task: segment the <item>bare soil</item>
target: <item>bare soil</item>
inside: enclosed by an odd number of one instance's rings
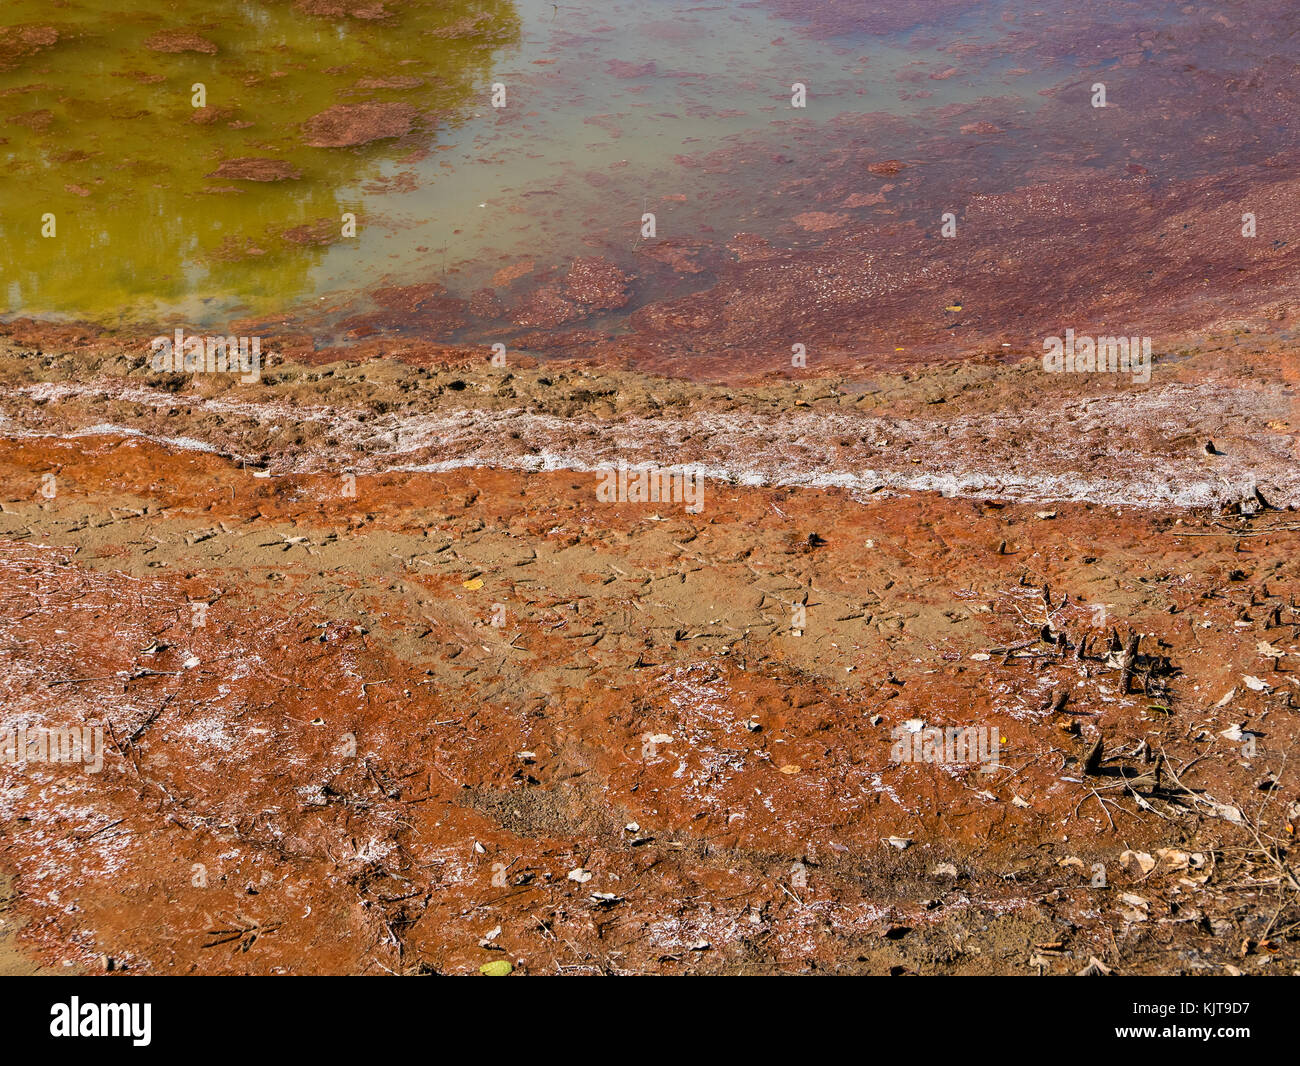
[[[35,334],[13,325],[1,360],[0,725],[105,723],[109,750],[102,773],[48,764],[0,768],[0,862],[9,882],[2,966],[160,973],[470,973],[501,959],[522,973],[1077,973],[1094,957],[1118,973],[1293,972],[1300,896],[1290,858],[1299,791],[1291,752],[1300,730],[1295,354],[1229,335],[1164,361],[1144,388],[989,360],[879,374],[705,385],[587,364],[516,357],[503,369],[467,349],[418,345],[272,360],[256,388],[227,377],[150,375],[133,343],[73,327]],[[706,469],[704,508],[597,501],[597,465],[668,457]],[[998,767],[899,761],[892,730],[905,724],[995,727]]]

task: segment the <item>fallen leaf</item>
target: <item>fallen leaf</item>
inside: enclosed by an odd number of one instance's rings
[[[1148,916],[1149,901],[1139,896],[1129,893],[1125,893],[1120,895],[1120,901],[1126,906],[1120,906],[1116,908],[1121,917],[1130,922],[1142,922],[1147,920]]]
[[[513,968],[510,962],[503,960],[496,960],[485,964],[480,967],[479,971],[482,975],[491,976],[507,976],[512,972]]]
[[[1229,804],[1218,803],[1214,801],[1208,801],[1211,805],[1213,814],[1226,820],[1233,824],[1244,824],[1244,818],[1239,808]]]
[[[1149,874],[1156,864],[1156,859],[1147,853],[1130,850],[1125,850],[1120,857],[1121,865],[1128,866],[1135,863],[1143,875]]]

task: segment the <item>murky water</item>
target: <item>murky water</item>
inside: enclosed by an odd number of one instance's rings
[[[174,306],[200,319],[241,303],[264,308],[286,305],[313,291],[323,252],[319,243],[339,237],[343,211],[369,212],[361,183],[375,175],[382,156],[419,150],[454,129],[482,84],[500,47],[519,41],[519,17],[508,0],[469,0],[408,6],[391,19],[317,17],[287,2],[185,1],[168,5],[165,15],[150,3],[10,1],[0,42],[0,107],[5,165],[0,181],[0,271],[8,310],[115,318]],[[332,106],[370,102],[409,104],[411,134],[358,147],[312,147],[303,124]],[[247,181],[224,160],[271,159],[285,178]]]
[[[498,276],[597,254],[625,261],[640,243],[643,215],[653,212],[660,239],[771,233],[771,190],[800,166],[793,138],[840,115],[877,112],[908,117],[990,96],[1015,96],[1029,110],[1052,78],[999,58],[971,62],[953,57],[953,43],[994,45],[1006,29],[993,18],[965,18],[942,38],[922,31],[820,40],[758,5],[648,0],[477,0],[392,7],[307,2],[178,2],[162,14],[146,3],[9,0],[0,37],[0,153],[0,285],[6,312],[118,321],[174,315],[201,326],[246,313],[271,313],[377,284],[440,283],[466,294]],[[357,140],[366,130],[321,134],[312,119],[333,107],[387,104],[385,137],[361,144],[319,146],[320,140]],[[709,168],[709,154],[742,138],[768,138],[768,157],[722,181]],[[794,83],[806,85],[807,107],[791,106]]]

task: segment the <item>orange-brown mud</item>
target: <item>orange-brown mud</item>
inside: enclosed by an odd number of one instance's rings
[[[151,372],[149,339],[184,323],[128,328],[5,317],[0,352],[0,729],[104,725],[104,767],[0,764],[0,970],[152,973],[471,973],[504,960],[518,973],[1077,973],[1093,961],[1118,973],[1292,973],[1300,969],[1300,889],[1294,851],[1300,723],[1300,460],[1296,64],[1280,50],[1294,16],[1275,3],[1002,5],[995,34],[971,0],[893,4],[767,0],[789,29],[868,59],[865,35],[888,34],[919,56],[859,107],[796,115],[779,87],[745,83],[743,102],[772,121],[684,151],[657,170],[575,161],[549,188],[504,187],[499,238],[526,214],[540,238],[468,266],[429,244],[416,263],[220,327],[264,343],[260,377]],[[351,160],[371,143],[418,163],[447,113],[369,94],[420,87],[423,77],[348,67],[349,89],[275,132],[274,149],[308,146]],[[596,26],[517,76],[481,159],[512,158],[548,83],[582,99]],[[1153,337],[1152,377],[1043,373],[1042,342],[1065,332]],[[703,478],[703,501],[605,502],[600,469],[618,463],[684,465]],[[262,243],[319,251],[338,242],[333,199],[271,226],[276,242],[228,238],[208,257],[219,264],[263,255]],[[640,79],[697,77],[665,57],[603,64],[629,92],[580,122],[583,137],[619,138],[635,118]],[[210,160],[213,180],[286,193],[314,176],[252,143]],[[54,26],[0,29],[0,71],[41,58],[61,42]],[[297,0],[310,16],[389,23],[407,6],[388,0]],[[987,731],[997,759],[953,758],[909,743],[957,727]],[[977,76],[1007,92],[917,112],[936,86]],[[150,54],[207,56],[210,38],[184,27],[151,36]],[[419,167],[371,177],[366,193],[419,193]],[[217,104],[191,117],[204,128],[243,120]],[[666,45],[692,29],[665,20],[643,27]],[[645,210],[660,216],[655,238],[636,238]],[[51,119],[36,108],[14,120],[39,132]],[[1099,78],[1111,103],[1089,106]]]
[[[1300,793],[1290,752],[1300,732],[1293,354],[1226,342],[1241,373],[1230,380],[1214,347],[1156,369],[1151,386],[1117,385],[987,361],[877,378],[726,389],[562,364],[500,368],[446,350],[414,367],[389,360],[273,365],[259,384],[151,373],[105,338],[33,348],[13,330],[4,355],[0,615],[4,726],[104,724],[104,769],[34,764],[0,767],[0,867],[12,878],[6,918],[26,966],[148,973],[469,973],[503,958],[521,973],[849,972],[890,973],[1076,973],[1094,956],[1118,972],[1289,972],[1297,967],[1297,897],[1289,854]],[[629,453],[618,426],[679,432],[671,458],[709,468],[702,506],[600,502],[593,467]],[[895,730],[993,728],[997,764],[900,761]],[[854,469],[872,468],[879,483],[836,487],[796,476]],[[1127,676],[1121,662],[1131,632],[1141,637]]]

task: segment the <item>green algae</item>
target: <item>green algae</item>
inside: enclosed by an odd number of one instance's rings
[[[283,308],[312,291],[311,273],[330,245],[348,241],[344,213],[362,214],[356,186],[376,174],[383,160],[422,153],[438,129],[455,125],[481,90],[495,52],[518,39],[519,17],[509,0],[367,0],[244,0],[178,0],[163,7],[140,0],[7,0],[0,36],[0,284],[4,312],[76,316],[106,321],[140,319],[162,308],[206,319],[214,310],[255,312]],[[330,108],[374,103],[398,106],[411,132],[352,146],[316,147],[303,125]]]

